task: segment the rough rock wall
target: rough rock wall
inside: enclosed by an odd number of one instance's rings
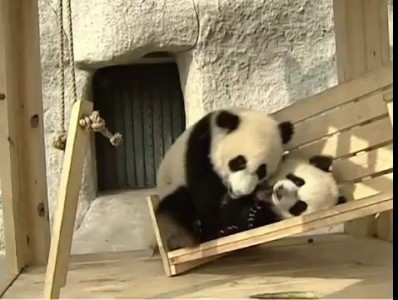
[[[268,112],[274,111],[302,98],[325,89],[337,83],[335,71],[335,46],[332,1],[294,0],[242,1],[218,0],[220,1],[196,1],[200,27],[200,34],[195,48],[191,51],[177,56],[182,77],[191,79],[184,82],[186,103],[196,103],[188,115],[189,122],[194,122],[203,112],[226,105],[248,106],[258,108]]]

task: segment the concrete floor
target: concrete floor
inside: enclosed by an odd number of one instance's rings
[[[148,249],[149,244],[152,233],[152,226],[146,201],[146,197],[154,193],[154,189],[143,189],[145,190],[125,191],[114,192],[99,196],[93,203],[86,215],[81,225],[75,233],[72,248],[72,254],[78,254],[122,251],[143,250]]]

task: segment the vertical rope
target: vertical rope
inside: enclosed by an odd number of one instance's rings
[[[67,135],[65,127],[65,85],[64,62],[64,37],[63,32],[64,34],[63,21],[63,0],[59,0],[58,13],[58,23],[59,27],[58,44],[59,71],[59,75],[61,94],[61,100],[59,104],[59,109],[60,127],[59,131],[57,135],[53,141],[53,147],[60,150],[65,150]]]
[[[58,40],[59,48],[59,76],[61,93],[60,110],[59,108],[60,118],[60,129],[61,133],[62,133],[66,132],[65,127],[65,91],[64,86],[65,82],[64,65],[64,35],[63,30],[64,32],[63,23],[63,0],[59,0],[58,14],[59,32]]]
[[[76,78],[75,74],[74,53],[74,49],[73,34],[72,15],[71,10],[72,12],[71,5],[71,0],[67,0],[67,17],[68,21],[69,41],[70,61],[71,74],[72,78],[72,89],[73,103],[77,101],[77,97]]]

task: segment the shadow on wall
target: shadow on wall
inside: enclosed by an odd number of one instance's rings
[[[288,96],[288,106],[299,100],[304,99],[322,91],[331,86],[337,84],[337,71],[335,63],[335,56],[324,58],[310,68],[305,70],[289,53],[284,53],[281,58],[284,65],[284,78],[286,89]],[[308,86],[308,83],[312,83],[312,86]],[[333,71],[334,75],[329,74]],[[327,82],[332,79],[332,82]]]

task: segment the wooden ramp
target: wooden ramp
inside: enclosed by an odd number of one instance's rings
[[[154,212],[158,199],[157,195],[150,196],[148,202],[165,272],[169,276],[177,275],[221,256],[226,253],[276,240],[326,226],[332,225],[391,210],[393,209],[393,137],[392,114],[393,97],[392,88],[392,68],[390,65],[356,79],[329,89],[319,94],[299,102],[276,113],[275,118],[281,121],[292,120],[295,124],[295,134],[288,147],[289,153],[309,156],[322,154],[334,156],[333,172],[341,187],[342,194],[350,201],[334,208],[305,215],[204,243],[195,248],[167,251],[162,240],[162,231],[158,228]],[[392,213],[391,220],[385,225],[383,236],[392,241]]]

